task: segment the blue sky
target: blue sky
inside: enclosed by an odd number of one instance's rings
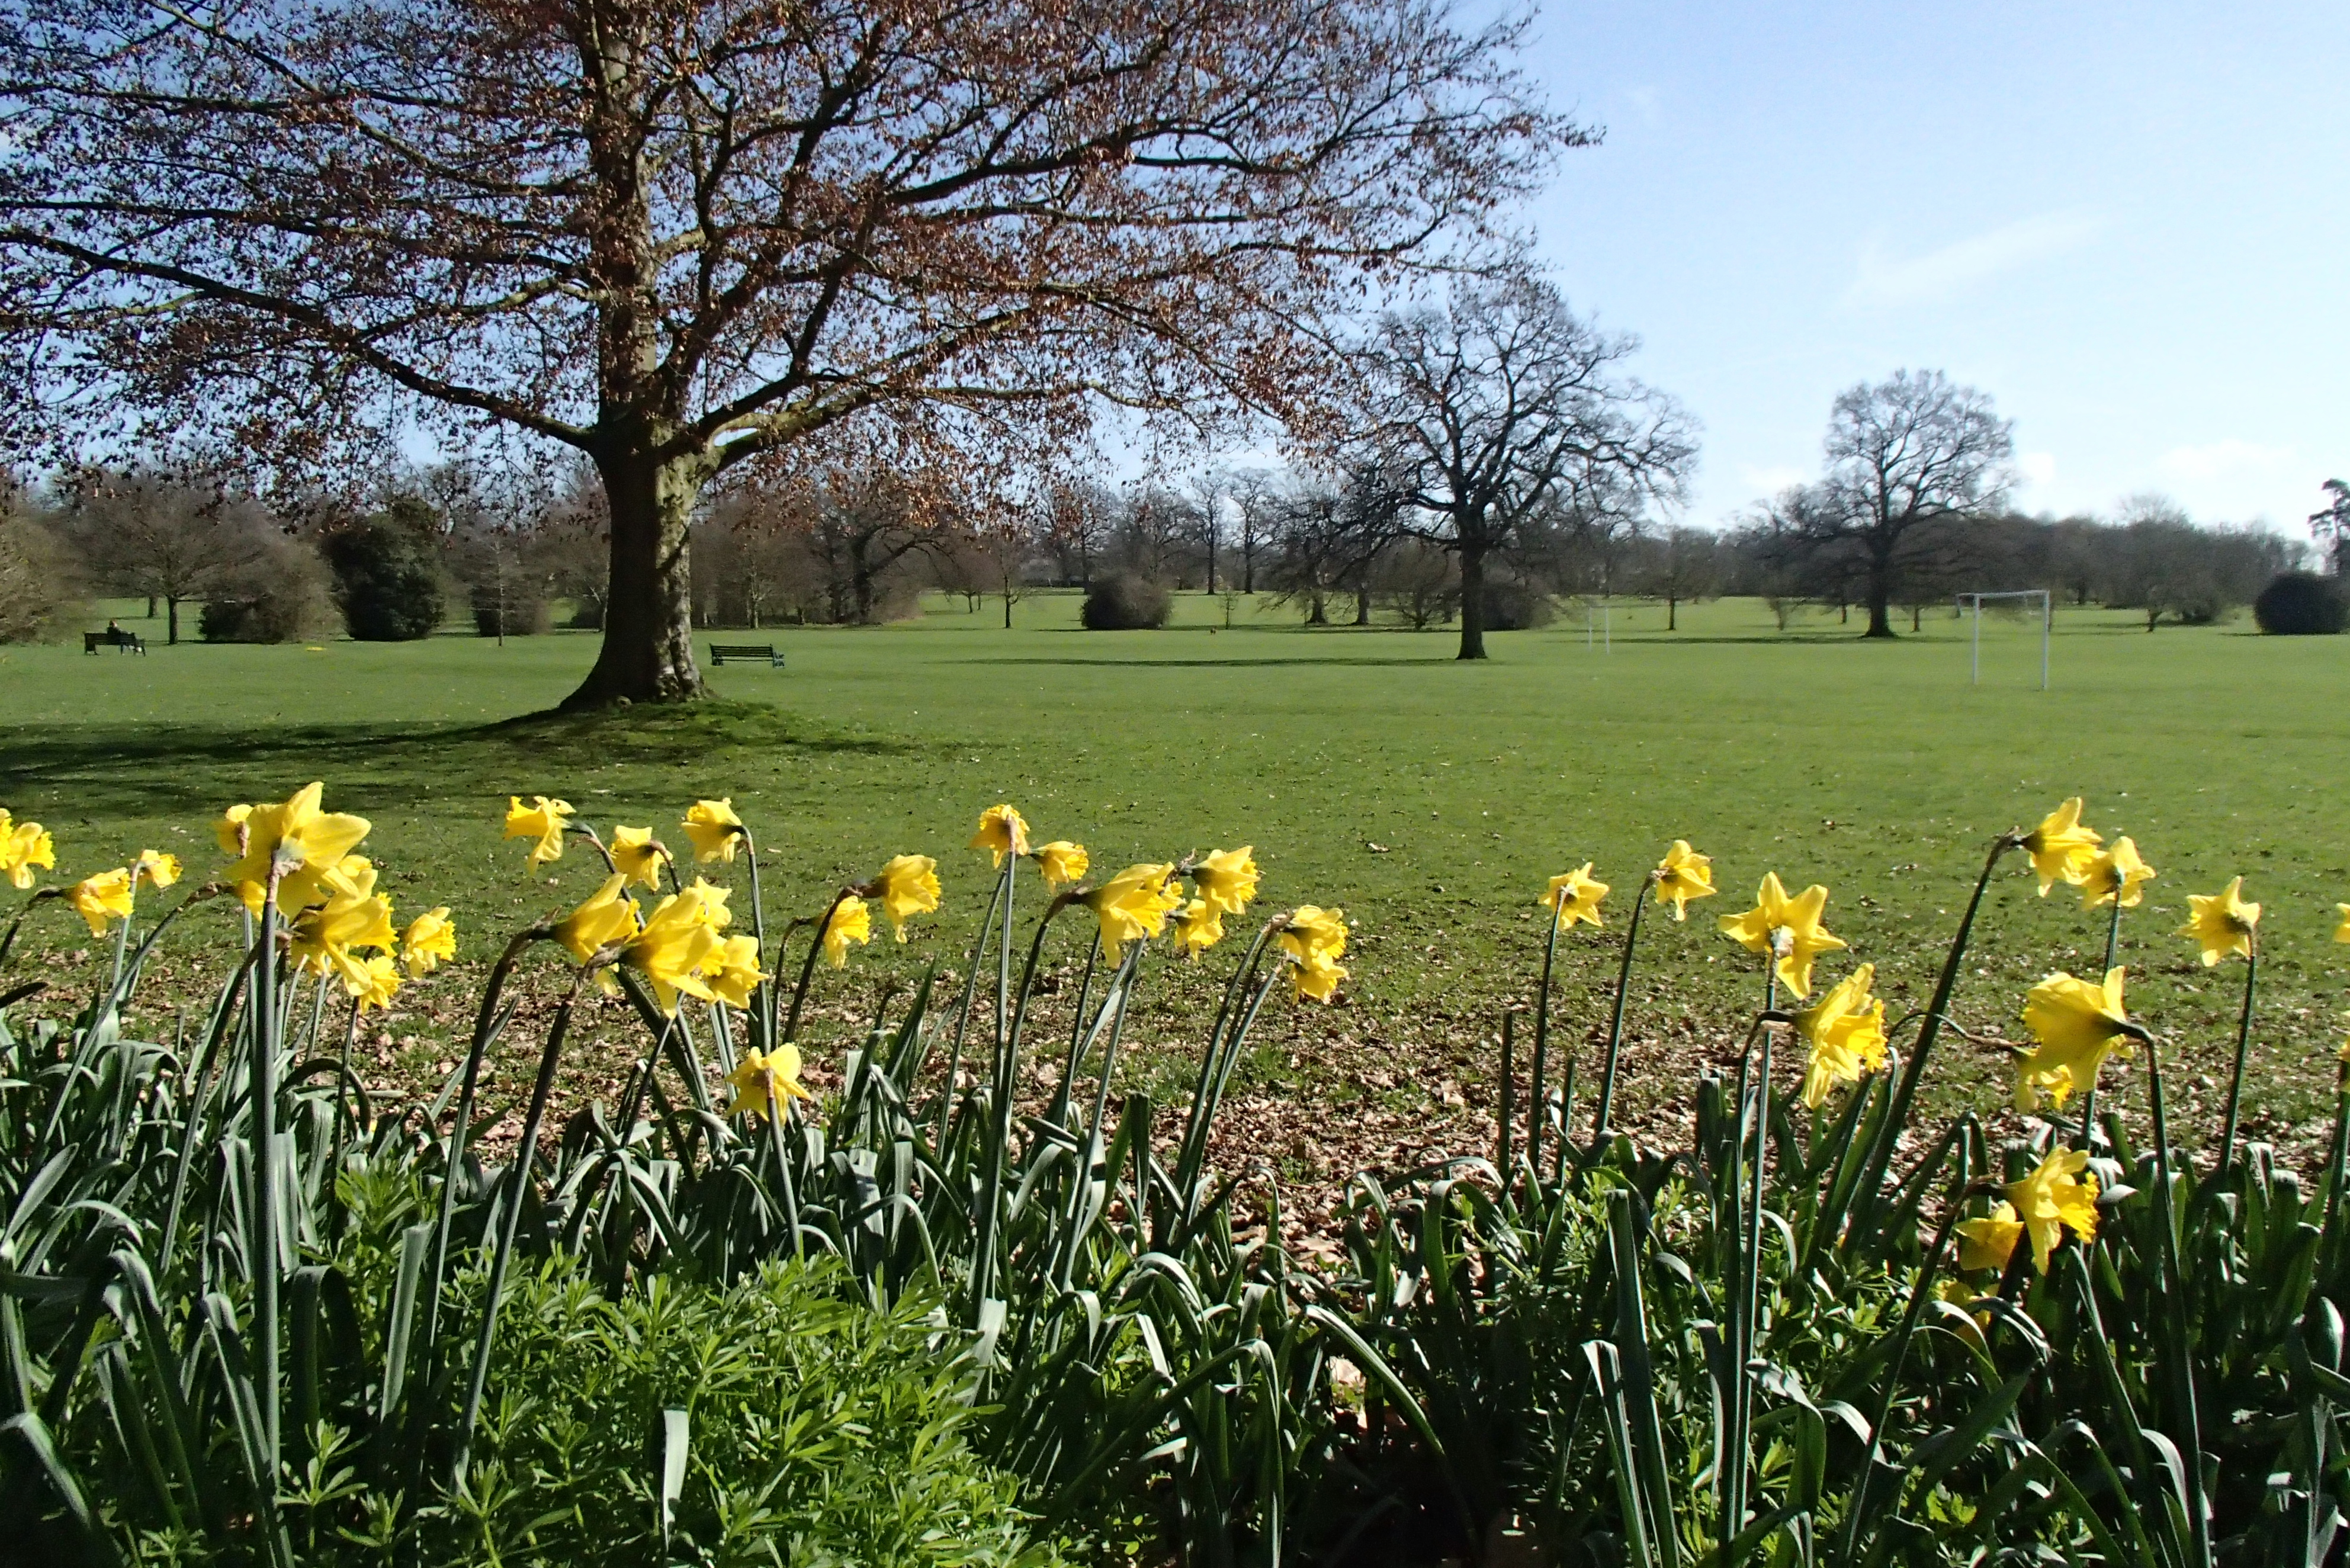
[[[1689,520],[1713,525],[1789,482],[1815,475],[1829,403],[1841,388],[1903,368],[1934,367],[1989,392],[2015,426],[2024,510],[2106,512],[2132,492],[2162,491],[2205,521],[2266,521],[2299,536],[2324,479],[2350,470],[2350,5],[1911,4],[1752,5],[1551,2],[1540,13],[1529,66],[1559,107],[1607,130],[1603,146],[1568,154],[1549,192],[1526,213],[1576,309],[1645,339],[1636,373],[1680,398],[1706,428]]]

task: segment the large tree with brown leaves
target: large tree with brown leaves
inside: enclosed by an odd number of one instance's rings
[[[612,584],[600,659],[573,701],[691,698],[702,690],[689,639],[688,523],[703,487],[737,464],[794,461],[840,439],[972,451],[1073,433],[1104,403],[1154,412],[1243,406],[1289,415],[1326,375],[1326,317],[1407,270],[1457,259],[1493,234],[1492,216],[1584,133],[1536,105],[1513,70],[1516,27],[1466,31],[1424,0],[0,0],[0,322],[25,379],[18,400],[55,448],[157,431],[306,464],[421,422],[454,436],[499,426],[586,453],[608,496]]]

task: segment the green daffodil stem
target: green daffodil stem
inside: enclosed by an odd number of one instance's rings
[[[1060,899],[1048,906],[1033,936],[1019,991],[1017,1010],[1007,1023],[1003,1016],[1003,1002],[1011,993],[1009,947],[1011,867],[1019,858],[1012,855],[1006,858],[1005,942],[998,1002],[998,1038],[993,1074],[985,1158],[985,1178],[979,1196],[972,1281],[972,1301],[974,1315],[992,1294],[995,1280],[998,1226],[1008,1148],[1014,1122],[1019,1033],[1024,1023],[1025,1003],[1051,918],[1067,904]]]
[[[834,915],[845,900],[854,895],[854,888],[843,888],[835,896],[822,918],[816,921],[809,949],[804,960],[780,1038],[782,1042],[795,1042],[806,996],[809,988],[816,959],[823,950],[825,939]]]
[[[755,842],[747,827],[740,829],[744,846],[750,887],[753,934],[760,954],[767,951],[767,929],[764,919],[763,889]],[[774,1051],[777,1041],[775,989],[772,978],[760,983],[753,1006],[751,1022],[756,1037],[750,1043],[764,1053]],[[732,1056],[731,1044],[725,1054]],[[780,940],[776,953],[780,960]],[[806,982],[804,975],[802,982],[803,990]]]
[[[1861,1562],[1857,1548],[1863,1521],[1867,1521],[1870,1489],[1884,1446],[1885,1432],[1895,1404],[1906,1354],[1933,1289],[1943,1256],[1957,1225],[1965,1216],[1965,1207],[1972,1184],[1962,1164],[1959,1180],[1954,1186],[1947,1211],[1917,1272],[1884,1372],[1881,1394],[1869,1428],[1870,1443],[1847,1510],[1844,1560],[1847,1563]]]
[[[483,1316],[452,1461],[452,1479],[461,1484],[466,1475],[471,1442],[484,1393],[504,1284],[518,1235],[531,1181],[536,1143],[543,1125],[553,1082],[576,1002],[588,974],[579,971],[550,1025],[499,1214],[500,1227],[485,1287]]]
[[[276,927],[277,877],[274,867],[266,882],[257,931],[258,954],[253,988],[249,1112],[252,1120],[254,1183],[249,1267],[252,1287],[253,1332],[262,1428],[264,1476],[276,1476],[281,1438],[279,1385],[278,1169],[276,1158],[277,1033]]]
[[[941,1093],[933,1147],[943,1149],[955,1102],[955,1085],[961,1068],[967,1026],[975,996],[979,971],[983,960],[990,931],[1000,913],[1008,920],[1006,903],[1010,863],[1017,857],[1006,856],[1006,868],[998,877],[970,955],[962,999],[954,1015],[953,1029],[944,1083]]]
[[[1504,1197],[1513,1186],[1513,1137],[1514,1114],[1514,1084],[1513,1013],[1505,1008],[1502,1015],[1500,1044],[1499,1121],[1496,1164]]]
[[[1734,1338],[1733,1429],[1736,1437],[1728,1458],[1735,1492],[1725,1521],[1724,1542],[1731,1542],[1744,1527],[1751,1468],[1752,1429],[1752,1379],[1747,1368],[1755,1357],[1763,1199],[1767,1173],[1773,1030],[1762,1031],[1759,1065],[1752,1096],[1754,1147],[1742,1225],[1742,1274],[1738,1283],[1741,1311]]]
[[[2341,1241],[2336,1229],[2345,1179],[2350,1179],[2350,1058],[2337,1065],[2336,1114],[2326,1162],[2325,1210],[2322,1231],[2326,1254],[2320,1262],[2325,1275],[2338,1270]]]
[[[2254,1017],[2255,989],[2259,965],[2259,950],[2256,932],[2250,936],[2243,992],[2230,1085],[2225,1104],[2222,1138],[2215,1175],[2226,1172],[2232,1165],[2239,1127],[2241,1092],[2248,1056],[2250,1033]]]
[[[1045,1119],[1064,1127],[1072,1106],[1075,1078],[1081,1065],[1080,1054],[1086,1049],[1087,1035],[1085,1010],[1101,949],[1097,929],[1089,945],[1076,1001],[1075,1022],[1059,1085]]]
[[[1642,877],[1629,918],[1616,989],[1609,1035],[1602,1070],[1603,1074],[1593,1131],[1594,1144],[1604,1142],[1609,1130],[1631,967],[1645,902],[1654,878]]]
[[[1547,1063],[1548,1019],[1555,957],[1559,933],[1565,924],[1562,912],[1554,908],[1545,946],[1538,991],[1528,1104],[1530,1117],[1527,1143],[1529,1166],[1539,1174],[1546,1104],[1544,1096]]]
[[[2149,1104],[2154,1133],[2157,1178],[2155,1195],[2161,1282],[2159,1309],[2168,1321],[2170,1353],[2155,1357],[2170,1369],[2177,1408],[2186,1429],[2176,1436],[2186,1462],[2187,1506],[2193,1535],[2196,1563],[2207,1568],[2213,1561],[2200,1449],[2199,1414],[2186,1317],[2186,1287],[2179,1266],[2173,1213],[2171,1157],[2158,1045],[2150,1033],[2143,1038],[2147,1058]]]
[[[1991,878],[2003,855],[2022,843],[2011,833],[1993,841],[1946,958],[1908,1058],[1903,1064],[1887,1111],[1879,1127],[1856,1190],[1854,1220],[1846,1233],[1849,1241],[1869,1235],[1881,1196],[1880,1190],[1901,1130],[1905,1127],[1956,986],[1975,919]]]
[[[2083,1096],[2076,1149],[2094,1150],[2094,1133],[2098,1085],[2096,1079],[2093,1077]],[[2117,891],[2114,898],[2100,977],[2112,971],[2117,956],[2118,934],[2123,905]]]

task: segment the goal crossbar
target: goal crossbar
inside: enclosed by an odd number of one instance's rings
[[[2050,658],[2050,639],[2053,622],[2053,600],[2049,589],[1964,592],[1956,596],[1955,602],[1960,607],[1971,606],[1973,612],[1970,659],[1970,684],[1980,685],[1981,612],[1985,600],[2038,600],[2042,610],[2041,640],[2041,691],[2049,691]]]

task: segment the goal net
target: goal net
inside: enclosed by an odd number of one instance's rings
[[[1981,668],[1982,614],[1985,603],[2001,604],[2013,601],[2017,608],[2029,611],[2035,600],[2039,614],[2040,647],[2040,691],[2049,690],[2050,662],[2050,639],[2053,619],[2053,601],[2048,589],[1961,593],[1955,599],[1961,611],[1971,608],[1970,662],[1970,684],[1980,685]]]

